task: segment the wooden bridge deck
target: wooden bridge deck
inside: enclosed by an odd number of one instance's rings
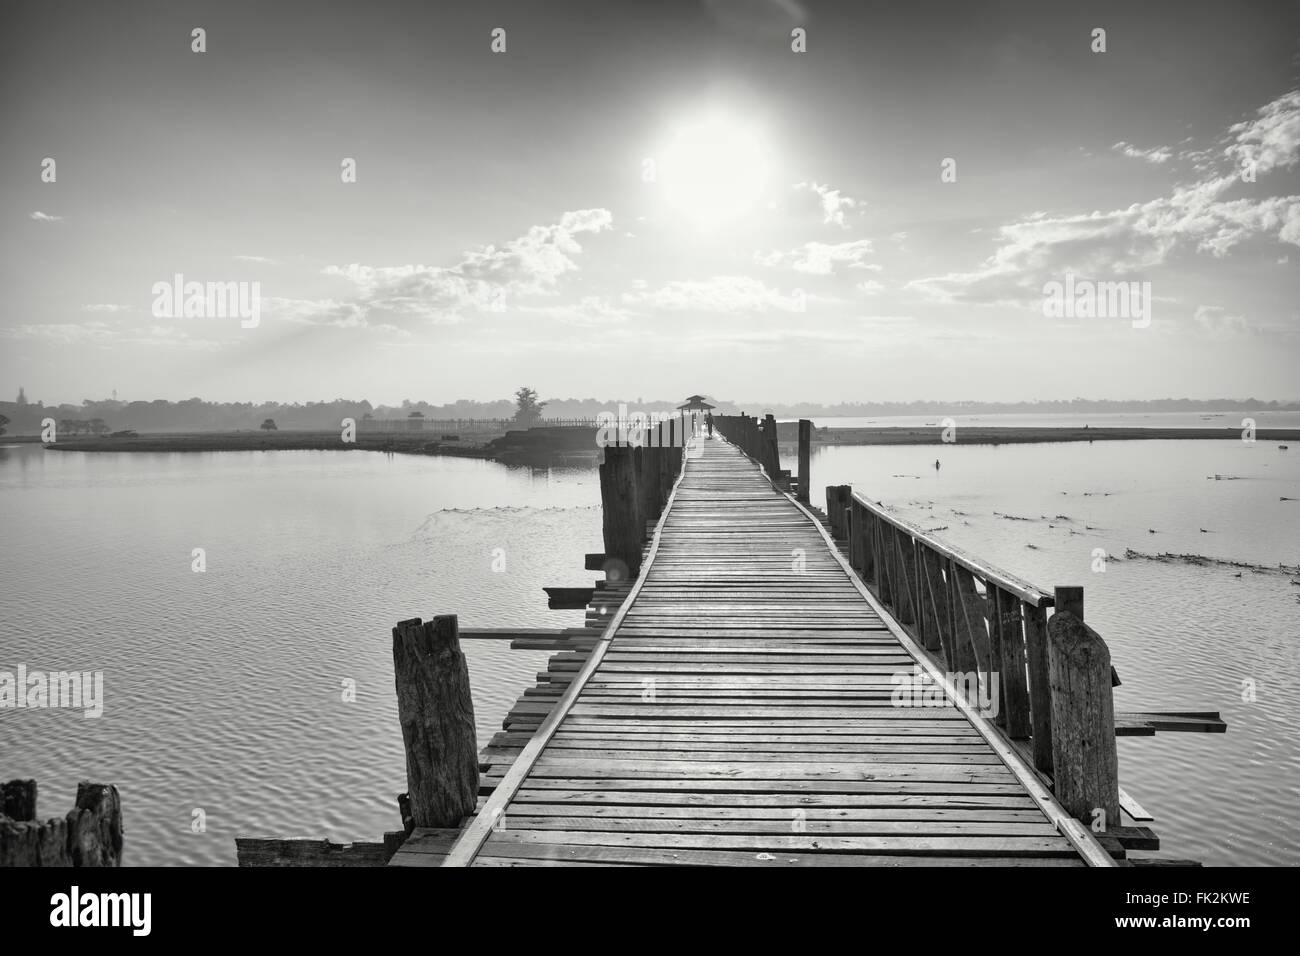
[[[800,865],[1084,865],[1088,832],[1068,819],[1017,755],[968,706],[902,707],[891,704],[894,674],[911,672],[923,655],[850,574],[818,522],[772,485],[755,464],[731,445],[717,439],[698,442],[669,503],[640,578],[603,641],[455,844],[446,865],[633,864]]]

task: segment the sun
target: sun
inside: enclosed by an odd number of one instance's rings
[[[736,115],[710,110],[676,126],[654,158],[655,178],[663,199],[673,211],[703,229],[712,229],[734,222],[761,203],[767,189],[771,164],[768,146],[756,124]]]

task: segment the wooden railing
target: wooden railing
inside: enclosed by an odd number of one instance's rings
[[[849,563],[898,623],[926,650],[941,658],[951,672],[978,675],[979,685],[997,698],[993,722],[1011,741],[1025,741],[1034,767],[1056,778],[1057,797],[1073,815],[1090,821],[1099,807],[1113,826],[1119,821],[1118,777],[1110,655],[1103,639],[1083,623],[1083,589],[1074,585],[1047,591],[939,539],[843,486],[827,487],[827,516],[833,535],[844,540]]]
[[[1083,622],[1083,587],[1059,587],[1049,592],[937,538],[842,485],[826,488],[826,520],[851,566],[900,628],[949,672],[974,679],[990,704],[992,725],[1040,771],[1053,777],[1056,798],[1073,817],[1092,823],[1119,825],[1120,807],[1112,683],[1118,683],[1105,641]],[[714,416],[715,428],[779,482],[780,471],[774,417]],[[811,422],[799,422],[799,473],[795,497],[808,501]]]
[[[737,416],[718,415],[713,417],[715,430],[761,466],[778,487],[788,491],[788,472],[783,472],[780,467],[776,423],[773,414],[766,414],[762,420],[743,413]]]

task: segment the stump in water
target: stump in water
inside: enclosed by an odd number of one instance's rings
[[[116,867],[120,865],[123,844],[120,796],[114,785],[79,783],[75,808],[62,819],[51,819],[43,823],[36,820],[36,784],[34,780],[16,780],[0,785],[0,867]]]
[[[456,615],[444,615],[423,624],[419,618],[401,622],[393,629],[393,652],[399,716],[406,752],[408,789],[412,821],[415,827],[457,827],[463,817],[474,812],[478,792],[479,770],[475,721],[467,665],[458,640],[458,623]]]

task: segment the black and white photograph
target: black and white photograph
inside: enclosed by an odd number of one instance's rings
[[[1241,944],[1260,925],[1251,881],[1300,864],[1300,20],[1295,2],[683,0],[15,0],[0,7],[0,270],[0,896],[35,887],[5,924],[79,940],[203,939],[205,923],[167,893],[217,886],[230,910],[278,914],[267,940],[330,941],[328,914],[352,895],[347,923],[425,891],[437,896],[427,940],[451,944],[461,896],[530,901],[518,930],[582,932],[588,894],[743,894],[763,883],[843,894],[835,910],[927,900],[937,918],[996,919],[999,945],[1046,942],[1030,924],[1077,900],[1079,933]],[[561,881],[451,870],[565,867]],[[739,921],[758,928],[765,905],[752,896]],[[464,912],[476,929],[513,917]]]

